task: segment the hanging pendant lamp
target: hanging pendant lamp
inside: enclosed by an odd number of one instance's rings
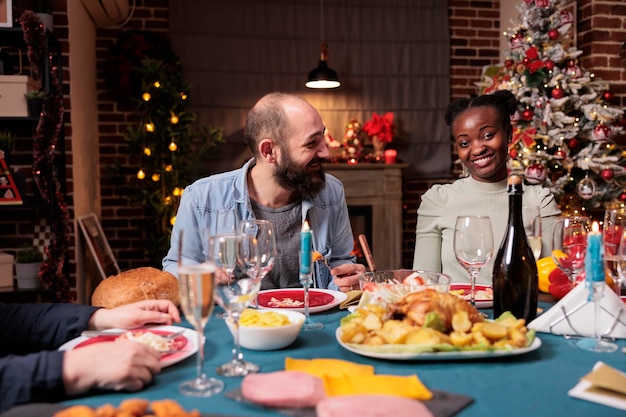
[[[305,85],[309,88],[320,89],[330,89],[339,87],[340,85],[336,71],[328,67],[327,63],[328,53],[328,47],[324,40],[324,21],[323,0],[320,0],[320,9],[321,23],[320,27],[321,47],[321,54],[319,63],[317,67],[309,72],[308,76],[308,80]]]

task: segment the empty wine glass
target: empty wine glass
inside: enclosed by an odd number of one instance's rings
[[[232,276],[230,283],[217,282],[215,286],[215,295],[216,301],[227,313],[227,319],[232,321],[234,345],[232,360],[218,367],[217,372],[222,375],[229,377],[238,376],[244,376],[259,370],[258,365],[245,361],[239,345],[239,322],[241,314],[245,308],[249,306],[252,300],[256,299],[261,284],[259,262],[256,236],[240,234],[231,239],[233,235],[214,236],[209,238],[209,253],[218,253],[224,242],[228,242],[227,246],[234,245],[237,262],[237,273]]]
[[[616,209],[607,209],[605,212],[603,227],[603,235],[604,255],[605,267],[613,283],[613,289],[619,297],[624,280],[618,270],[620,262],[626,254],[626,249],[622,248],[620,243],[624,230],[626,230],[626,209],[622,208]]]
[[[257,241],[257,248],[259,259],[259,280],[261,280],[272,270],[277,254],[277,250],[275,233],[273,225],[271,221],[265,220],[249,219],[239,223],[239,233],[250,235],[256,237]]]
[[[207,378],[203,370],[204,362],[204,329],[214,309],[214,290],[216,265],[210,261],[202,263],[191,263],[188,259],[183,257],[183,231],[181,231],[179,242],[178,276],[181,307],[186,318],[195,328],[198,338],[197,342],[198,348],[196,367],[196,378],[181,384],[179,390],[183,395],[197,397],[207,397],[222,391],[224,386],[223,382],[213,378]]]
[[[491,223],[489,216],[459,216],[456,220],[453,243],[455,255],[458,261],[469,273],[471,289],[470,294],[470,302],[475,307],[475,285],[478,275],[482,269],[490,260],[493,254],[494,245],[493,240]]]
[[[590,229],[590,218],[582,216],[569,216],[556,220],[553,232],[553,244],[552,257],[556,264],[568,277],[572,288],[575,286],[577,277],[585,270],[585,259],[587,243],[587,235]]]

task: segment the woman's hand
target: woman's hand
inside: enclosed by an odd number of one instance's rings
[[[331,274],[335,277],[334,282],[342,292],[347,292],[351,290],[356,290],[360,289],[359,282],[359,278],[360,274],[365,272],[365,267],[360,264],[343,264],[330,270]]]
[[[121,306],[111,309],[100,309],[95,311],[92,315],[89,321],[89,328],[98,330],[112,328],[117,328],[130,329],[140,327],[147,324],[153,324],[170,325],[181,321],[180,314],[176,306],[170,300],[145,300]]]

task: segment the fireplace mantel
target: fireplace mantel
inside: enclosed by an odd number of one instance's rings
[[[338,178],[343,183],[348,207],[371,207],[371,236],[367,236],[370,247],[378,270],[402,268],[402,172],[410,164],[345,164],[324,164],[324,171]],[[355,238],[359,232],[354,230]]]

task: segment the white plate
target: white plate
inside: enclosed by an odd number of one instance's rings
[[[491,287],[487,285],[476,284],[475,288],[477,295],[475,302],[477,308],[493,308],[493,295],[488,298],[480,292],[487,289],[491,289]],[[463,298],[469,302],[470,298],[471,284],[456,283],[458,284],[452,283],[450,286],[450,291],[457,290],[464,290]]]
[[[541,346],[541,341],[536,335],[530,346],[511,350],[475,351],[428,352],[408,352],[404,353],[392,352],[385,352],[365,350],[356,348],[354,344],[347,344],[341,341],[341,328],[337,328],[336,333],[336,339],[342,347],[354,353],[364,356],[373,358],[393,360],[426,360],[430,361],[439,360],[465,360],[491,358],[519,355],[536,350]]]
[[[164,355],[161,359],[161,366],[166,367],[170,366],[183,360],[196,353],[198,349],[197,332],[192,329],[185,329],[183,335],[188,341],[182,349],[172,353]],[[82,336],[71,340],[62,345],[58,350],[65,351],[73,350],[75,348],[80,348],[80,344],[93,339],[92,343],[105,342],[112,342],[111,337],[96,337],[88,338]],[[153,330],[160,333],[171,333],[176,332],[182,329],[182,327],[174,326],[167,326],[152,326],[132,330]],[[110,329],[106,331],[117,333],[121,331],[126,331],[123,329]]]
[[[309,299],[312,301],[309,309],[309,313],[316,313],[328,310],[337,306],[347,299],[347,296],[344,292],[325,289],[319,289],[315,288],[309,290]],[[303,301],[304,289],[300,288],[287,288],[283,289],[267,290],[260,291],[257,298],[258,308],[263,309],[292,310],[304,313],[304,307],[300,306],[296,307],[280,307],[268,304],[268,300],[273,297],[279,299],[289,298]]]

